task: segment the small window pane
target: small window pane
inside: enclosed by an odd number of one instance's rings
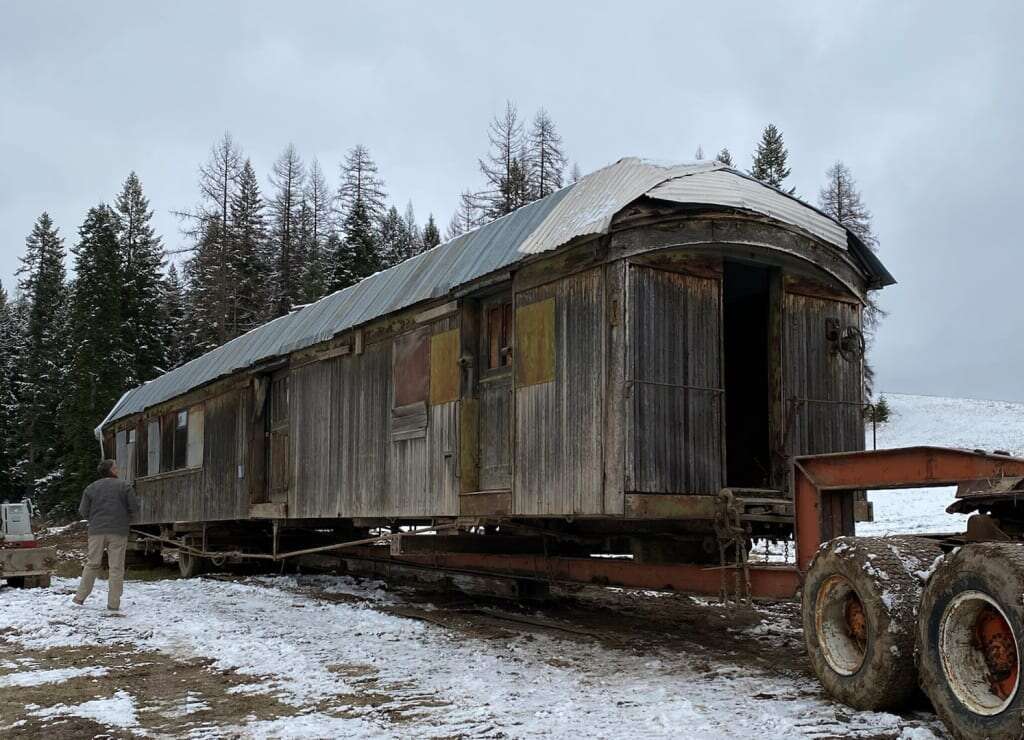
[[[427,402],[429,394],[430,374],[429,360],[430,346],[430,335],[428,329],[420,329],[395,338],[393,349],[393,363],[394,407],[396,408],[419,402]]]
[[[188,416],[187,467],[200,467],[203,462],[204,424],[204,412],[201,406],[191,407]]]
[[[148,422],[148,456],[147,475],[155,475],[160,472],[161,444],[160,423],[159,419],[153,419]]]

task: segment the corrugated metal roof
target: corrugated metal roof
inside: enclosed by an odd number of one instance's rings
[[[646,196],[679,203],[716,205],[738,208],[763,214],[798,227],[844,250],[847,245],[847,233],[845,228],[827,216],[797,199],[731,169],[719,169],[694,173],[686,176],[678,176],[647,191]]]
[[[796,225],[844,250],[847,244],[846,230],[816,210],[714,161],[667,167],[628,157],[591,174],[549,196],[334,294],[257,328],[123,395],[100,426],[176,397],[209,382],[279,356],[325,341],[341,332],[428,299],[443,297],[456,287],[515,264],[527,256],[553,250],[578,237],[607,233],[615,213],[643,195],[681,203],[714,204],[751,210]]]

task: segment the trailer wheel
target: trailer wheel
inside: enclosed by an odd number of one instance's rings
[[[51,574],[45,574],[41,575],[25,577],[23,587],[26,588],[49,588],[51,584]]]
[[[808,571],[803,589],[802,612],[805,640],[812,668],[826,690],[833,697],[854,708],[873,711],[897,709],[910,702],[918,686],[915,658],[915,625],[923,577],[942,552],[938,545],[926,540],[910,537],[865,538],[861,537],[840,537],[829,542],[818,552]]]
[[[979,543],[965,546],[946,558],[926,585],[923,593],[918,627],[919,659],[922,687],[949,731],[957,738],[983,737],[998,740],[1024,737],[1024,691],[1020,691],[1019,668],[1024,631],[1024,546],[1008,543]]]
[[[206,569],[207,561],[203,558],[183,549],[178,551],[178,562],[180,574],[184,578],[193,578],[203,573]],[[187,542],[185,544],[192,544]]]

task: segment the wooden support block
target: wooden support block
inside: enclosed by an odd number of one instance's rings
[[[687,495],[631,493],[625,495],[625,517],[633,519],[669,519],[714,520],[716,513],[716,497],[711,495]]]
[[[260,503],[250,505],[249,514],[250,518],[261,519],[282,519],[287,517],[287,503]]]
[[[498,490],[496,491],[484,491],[459,495],[460,507],[460,516],[504,517],[511,515],[512,503],[511,490]]]

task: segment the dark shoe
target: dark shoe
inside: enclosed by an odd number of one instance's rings
[[[73,596],[72,600],[73,604],[74,604],[78,606],[83,606],[84,604],[84,600],[80,600]]]

